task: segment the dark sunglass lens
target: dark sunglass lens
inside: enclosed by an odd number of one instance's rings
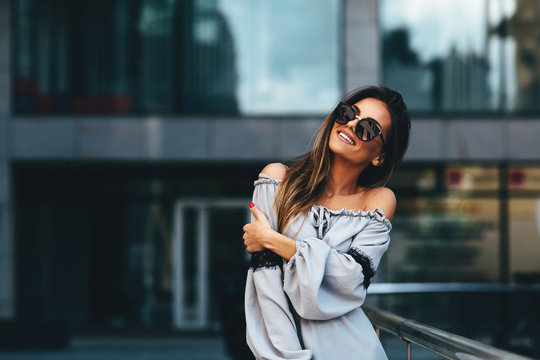
[[[359,122],[356,128],[356,133],[359,138],[364,141],[368,141],[373,139],[374,138],[379,134],[380,130],[378,126],[372,121],[368,119],[363,119],[363,120]]]
[[[342,104],[338,107],[337,111],[336,122],[337,122],[341,124],[346,124],[350,121],[355,118],[356,115],[352,107],[348,106],[344,104]]]

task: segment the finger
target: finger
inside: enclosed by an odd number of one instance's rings
[[[262,213],[257,206],[252,203],[250,203],[250,209],[253,214],[258,221],[262,214]]]

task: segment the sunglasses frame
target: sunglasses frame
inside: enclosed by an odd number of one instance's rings
[[[350,108],[354,112],[355,116],[354,118],[358,118],[359,120],[355,127],[354,131],[357,138],[362,141],[365,142],[371,141],[380,135],[383,149],[385,148],[385,143],[382,131],[382,127],[378,121],[374,119],[369,117],[361,118],[358,114],[356,107],[342,102],[339,102],[336,108],[336,113],[334,117],[335,122],[342,125],[346,125],[350,121],[355,119],[352,119],[346,122],[342,122],[340,118],[338,108],[343,107]],[[358,127],[362,121],[366,121],[371,124],[375,124],[377,129],[378,129],[378,133],[370,139],[366,140],[362,139],[358,134]]]

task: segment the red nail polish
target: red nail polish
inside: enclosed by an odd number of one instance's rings
[[[249,205],[250,208],[252,208],[256,205],[254,203],[250,202]]]

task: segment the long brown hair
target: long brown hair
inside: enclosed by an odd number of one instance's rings
[[[308,212],[312,206],[321,200],[329,186],[332,156],[329,146],[329,139],[334,123],[335,107],[319,127],[315,134],[312,147],[310,151],[294,159],[277,190],[275,197],[275,205],[277,213],[277,226],[278,232],[283,233],[291,223],[299,216]],[[406,105],[398,92],[382,86],[371,86],[355,90],[345,96],[342,102],[352,105],[365,98],[374,98],[384,102],[391,116],[391,127],[383,150],[385,158],[381,166],[374,167],[371,163],[362,173],[357,180],[358,186],[373,187],[380,186],[386,183],[391,176],[397,164],[401,161],[408,146],[410,123]]]

